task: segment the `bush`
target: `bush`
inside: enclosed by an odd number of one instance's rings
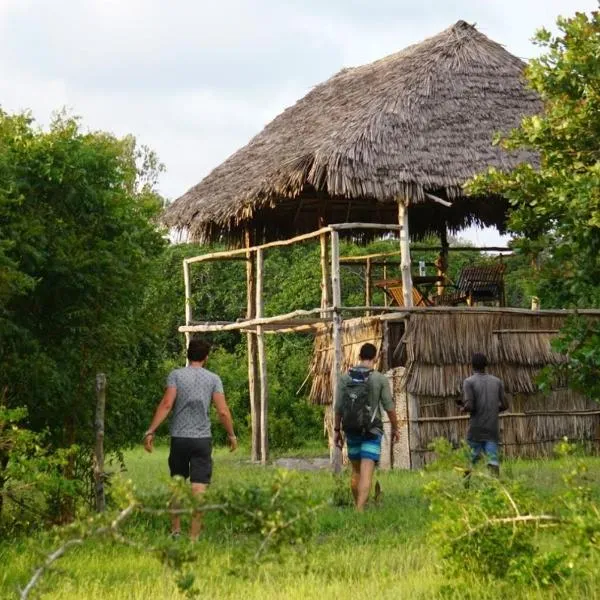
[[[557,447],[556,452],[561,455],[562,487],[544,498],[533,493],[526,483],[508,479],[498,480],[479,468],[472,472],[467,485],[464,477],[437,476],[426,488],[435,519],[432,529],[432,537],[440,552],[443,569],[452,575],[467,572],[481,578],[502,580],[539,587],[566,585],[578,574],[590,571],[600,549],[600,509],[586,481],[587,466],[577,457],[577,447],[565,441]],[[464,460],[457,456],[455,462],[464,464]]]

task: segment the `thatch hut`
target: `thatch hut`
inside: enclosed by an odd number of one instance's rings
[[[185,232],[190,240],[204,242],[221,241],[244,247],[230,252],[230,258],[246,251],[248,301],[245,328],[248,333],[249,379],[253,427],[252,456],[266,460],[266,416],[268,403],[263,338],[267,319],[262,318],[263,251],[277,243],[290,243],[320,236],[322,308],[309,313],[332,326],[334,368],[330,372],[331,386],[337,385],[333,374],[340,365],[340,333],[343,321],[339,270],[339,235],[367,238],[385,230],[400,236],[403,306],[413,306],[409,240],[437,233],[441,241],[442,265],[447,264],[448,231],[455,232],[474,223],[504,229],[507,203],[499,197],[467,197],[462,185],[474,175],[492,166],[504,171],[523,161],[536,163],[536,156],[527,152],[507,153],[492,144],[495,134],[515,128],[523,117],[541,111],[541,101],[523,79],[525,63],[465,22],[460,21],[433,37],[369,65],[345,69],[318,86],[272,121],[258,135],[167,208],[163,220],[169,227]],[[223,254],[184,260],[186,295],[186,325],[181,332],[215,331],[215,325],[194,323],[191,310],[189,266],[196,260],[226,259]],[[286,322],[284,331],[294,330],[295,324]],[[329,239],[331,252],[331,271],[327,254]],[[279,317],[297,317],[299,310]],[[228,329],[242,326],[229,323]],[[447,275],[442,268],[437,277]]]
[[[473,223],[504,228],[506,204],[501,198],[467,198],[461,189],[466,180],[491,166],[506,170],[523,161],[535,162],[536,157],[526,152],[506,153],[491,143],[495,134],[515,128],[523,117],[541,110],[540,100],[523,79],[524,62],[462,20],[437,35],[368,65],[345,69],[318,86],[268,124],[263,131],[167,208],[164,223],[186,232],[195,241],[227,239],[233,243],[242,240],[245,229],[253,232],[256,241],[268,241],[310,231],[324,223],[353,222],[397,223],[399,203],[409,207],[411,237],[457,231]],[[442,209],[436,199],[446,203]]]
[[[506,457],[548,457],[557,443],[564,437],[580,442],[592,453],[600,452],[600,405],[562,385],[543,395],[536,384],[536,377],[544,366],[563,363],[567,358],[553,351],[550,343],[569,315],[569,311],[532,311],[516,309],[442,308],[415,309],[404,315],[388,315],[344,321],[342,337],[343,364],[347,366],[357,361],[360,345],[368,338],[380,348],[381,368],[388,371],[402,425],[401,441],[382,462],[398,468],[415,468],[429,462],[433,455],[429,449],[430,443],[437,438],[446,438],[456,445],[466,438],[469,417],[461,414],[455,402],[462,392],[462,381],[471,374],[470,360],[474,352],[485,352],[489,362],[488,371],[504,381],[510,409],[501,417],[502,450]],[[315,352],[312,365],[314,377],[311,395],[313,402],[329,404],[331,396],[329,371],[332,363],[330,332],[324,328],[315,341]],[[587,319],[600,319],[600,311],[581,311]]]

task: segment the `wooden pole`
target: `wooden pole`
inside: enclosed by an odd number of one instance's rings
[[[399,210],[399,225],[401,226],[400,235],[401,265],[404,303],[405,307],[413,307],[412,295],[413,291],[411,269],[410,246],[409,236],[408,215],[408,211],[404,201],[399,200],[398,204]]]
[[[365,302],[366,306],[371,306],[372,302],[372,268],[371,259],[367,257],[366,261],[365,272]],[[365,316],[371,316],[371,312],[367,312]]]
[[[267,374],[265,344],[264,334],[262,325],[257,325],[256,330],[256,335],[258,351],[258,366],[260,385],[260,455],[261,464],[266,465],[268,457],[268,401]],[[256,318],[262,318],[263,313],[263,272],[264,268],[263,251],[261,248],[256,251]]]
[[[94,462],[93,466],[95,486],[95,504],[97,512],[104,512],[106,506],[104,484],[104,430],[105,416],[106,394],[106,377],[104,373],[98,373],[96,376],[96,403],[95,426],[95,439]]]
[[[190,274],[189,262],[185,259],[183,261],[184,287],[185,289],[185,318],[186,326],[190,326],[192,321],[191,293]],[[190,333],[186,331],[185,335],[186,345],[186,350],[189,345],[190,337]]]
[[[247,332],[248,381],[249,397],[251,420],[251,460],[255,462],[259,461],[261,456],[260,447],[260,394],[258,376],[258,352],[257,339],[254,332]],[[251,321],[255,316],[256,302],[256,272],[253,254],[248,250],[246,254],[247,312],[247,319]],[[246,248],[250,248],[252,242],[250,229],[246,229],[244,236]]]
[[[383,279],[386,280],[387,280],[387,266],[384,262],[383,271]],[[389,302],[388,295],[386,294],[384,294],[384,307],[388,308]]]
[[[440,231],[441,250],[438,259],[436,260],[437,274],[439,276],[447,277],[448,267],[449,244],[447,234],[446,224],[444,223]],[[437,295],[443,295],[445,290],[445,281],[441,281],[437,283]]]
[[[422,467],[423,463],[423,457],[419,454],[418,450],[421,446],[419,426],[419,408],[417,396],[407,391],[407,399],[408,421],[410,456],[410,469],[418,469]]]
[[[321,274],[321,309],[327,309],[330,303],[329,286],[329,279],[330,277],[329,268],[327,234],[323,232],[320,236],[320,252]],[[328,316],[324,312],[321,316],[323,317]]]
[[[342,303],[341,298],[340,263],[339,262],[339,235],[337,231],[331,231],[331,272],[333,313],[332,336],[334,349],[331,374],[332,380],[332,388],[333,392],[332,405],[334,405],[337,396],[338,380],[342,365],[342,318],[339,309]],[[333,438],[331,438],[331,442],[330,456],[334,473],[340,473],[342,465],[342,459],[341,450],[333,444]],[[332,416],[335,414],[332,409]]]

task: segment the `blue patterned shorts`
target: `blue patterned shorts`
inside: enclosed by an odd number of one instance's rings
[[[380,434],[352,435],[347,434],[346,438],[348,453],[348,458],[352,461],[364,459],[369,459],[379,463],[381,453],[381,447],[382,435]]]

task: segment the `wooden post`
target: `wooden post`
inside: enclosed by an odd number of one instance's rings
[[[96,403],[95,426],[95,445],[93,466],[95,486],[95,504],[97,512],[104,512],[106,506],[104,486],[104,429],[105,415],[106,393],[106,375],[99,372],[96,376]]]
[[[407,402],[408,422],[409,436],[410,458],[410,469],[418,469],[422,467],[423,463],[423,457],[420,451],[421,445],[419,427],[419,409],[417,396],[407,391]]]
[[[320,234],[320,252],[321,274],[321,309],[327,309],[330,303],[329,288],[329,265],[328,254],[327,233]],[[328,315],[326,313],[322,313],[321,318]]]
[[[365,274],[365,306],[372,306],[372,268],[371,259],[367,257],[366,261]],[[367,311],[366,315],[371,317],[371,312]]]
[[[184,282],[185,294],[185,321],[187,326],[191,325],[192,319],[191,294],[190,274],[188,262],[184,258],[183,265]],[[190,338],[190,333],[186,332],[185,334],[186,344],[186,351],[189,344]]]
[[[438,276],[447,277],[448,267],[449,241],[448,240],[445,222],[440,231],[440,236],[441,250],[439,255],[435,262],[437,270],[436,272]],[[443,295],[445,290],[445,282],[441,281],[437,283],[437,295]]]
[[[268,457],[268,399],[267,376],[265,345],[263,327],[262,325],[256,325],[256,336],[258,352],[258,368],[260,384],[260,455],[261,464],[266,465]],[[256,317],[260,319],[263,315],[263,272],[264,262],[262,249],[256,250]]]
[[[260,414],[260,395],[258,369],[258,352],[257,339],[255,333],[249,332],[247,336],[248,378],[249,396],[251,420],[251,460],[255,462],[259,461],[261,457]],[[256,302],[256,278],[254,258],[253,253],[247,250],[246,257],[247,311],[247,318],[251,319],[255,318]],[[247,248],[251,248],[252,242],[250,230],[246,228],[245,235],[245,244]]]
[[[342,364],[342,317],[339,311],[341,304],[341,289],[339,255],[339,235],[337,231],[331,231],[331,271],[332,293],[332,301],[334,310],[332,327],[333,355],[332,368],[331,372],[333,393],[332,404],[333,405],[337,396],[338,380]],[[340,473],[342,465],[342,459],[341,450],[332,443],[332,447],[330,450],[330,456],[334,473]],[[333,409],[331,414],[334,415]]]
[[[386,280],[387,278],[387,263],[386,265],[384,261],[383,272],[383,279]],[[388,307],[389,303],[388,295],[385,292],[384,294],[384,307]]]
[[[405,307],[413,307],[412,294],[413,290],[411,270],[410,245],[409,238],[408,211],[404,201],[399,200],[398,204],[399,210],[399,225],[401,226],[400,235],[401,264],[402,282],[404,302]]]

